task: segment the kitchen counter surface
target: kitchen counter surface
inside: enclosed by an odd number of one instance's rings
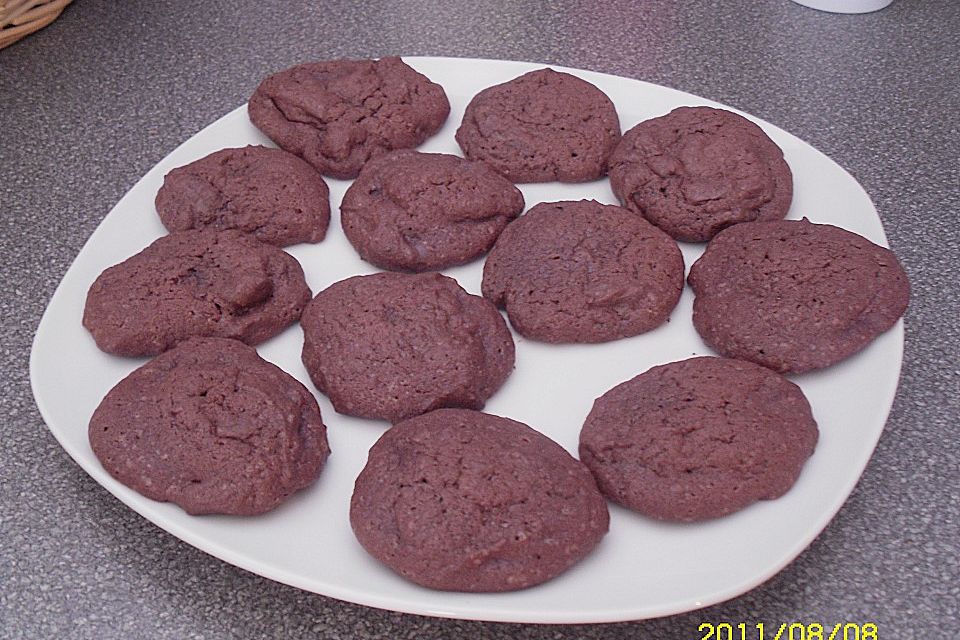
[[[898,0],[878,13],[852,16],[823,13],[783,0],[680,0],[668,2],[477,2],[301,3],[77,0],[54,24],[0,52],[0,246],[4,277],[0,314],[3,329],[0,464],[0,636],[6,638],[461,638],[572,639],[701,638],[700,622],[764,623],[769,629],[783,623],[876,623],[882,638],[947,638],[960,631],[960,498],[960,436],[960,291],[955,270],[960,256],[960,11],[953,0]],[[377,57],[392,54],[528,60],[606,72],[663,84],[732,105],[784,128],[826,153],[857,178],[874,200],[892,247],[905,266],[913,287],[900,387],[884,434],[857,488],[833,521],[804,553],[765,584],[731,601],[670,618],[604,625],[542,626],[441,620],[365,608],[284,586],[228,565],[174,538],[124,506],[88,477],[57,444],[36,409],[29,385],[29,349],[43,310],[73,258],[116,201],[151,167],[186,138],[244,101],[263,75],[301,61],[342,57]]]

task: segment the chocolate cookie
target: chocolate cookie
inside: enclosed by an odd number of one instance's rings
[[[490,87],[477,94],[468,105],[455,138],[468,159],[485,161],[513,182],[582,182],[597,179],[605,175],[609,156],[620,137],[619,119],[613,104],[603,92],[590,83],[575,76],[546,68],[527,73],[511,81]]]
[[[742,222],[785,218],[792,201],[792,174],[780,148],[755,124],[733,112],[707,107],[680,107],[663,116],[642,122],[625,134],[611,157],[609,173],[612,189],[623,205],[638,212],[677,240],[692,242],[707,241],[723,228]]]
[[[82,323],[91,333],[100,349],[111,354],[131,357],[155,355],[192,336],[213,336],[235,338],[249,344],[259,344],[297,321],[311,294],[297,260],[277,247],[262,243],[239,231],[190,230],[162,237],[136,255],[104,271],[88,290]]]
[[[678,301],[683,287],[683,258],[676,242],[635,213],[620,207],[585,200],[538,204],[508,226],[497,241],[484,266],[482,286],[483,295],[505,309],[514,328],[525,337],[555,343],[609,341],[646,332],[665,322]]]
[[[449,113],[450,105],[442,88],[408,66],[399,57],[386,57],[379,60],[339,60],[302,64],[269,76],[258,87],[249,101],[248,110],[251,122],[282,148],[303,158],[323,174],[343,179],[356,177],[364,163],[370,159],[391,150],[416,147],[441,128]]]
[[[502,385],[514,366],[514,343],[505,322],[491,303],[460,288],[455,280],[435,273],[423,274],[379,273],[345,279],[322,291],[305,309],[301,322],[304,333],[303,362],[317,388],[328,396],[338,413],[396,421],[442,407],[482,408],[486,400]]]
[[[155,201],[157,211],[163,223],[170,232],[204,228],[219,230],[235,229],[251,234],[262,242],[282,246],[304,242],[317,243],[324,238],[330,218],[329,191],[321,175],[303,160],[283,150],[256,146],[224,149],[167,173]]]
[[[357,539],[368,552],[403,577],[428,588],[468,592],[512,591],[539,584],[564,572],[587,555],[608,531],[609,517],[606,504],[588,470],[552,440],[519,422],[470,410],[442,409],[399,423],[385,433],[371,449],[367,464],[356,480],[349,517]]]
[[[793,486],[804,464],[814,450],[819,434],[807,400],[798,386],[768,369],[748,362],[714,357],[700,357],[658,366],[608,391],[596,401],[580,433],[580,458],[593,473],[602,492],[612,500],[651,518],[676,521],[696,521],[722,516],[744,508],[757,501],[779,498]]]
[[[800,373],[829,366],[854,354],[892,326],[905,312],[909,298],[909,282],[894,253],[846,230],[829,225],[813,224],[805,219],[801,221],[756,222],[737,225],[718,234],[690,270],[688,280],[696,296],[693,311],[693,323],[705,342],[722,355],[751,361],[784,373]]]
[[[150,499],[175,503],[191,514],[253,515],[272,510],[295,492],[314,483],[330,451],[316,400],[304,386],[276,366],[261,359],[254,349],[234,340],[218,338],[195,338],[184,342],[132,372],[108,393],[91,417],[88,433],[91,447],[106,470],[119,481]]]
[[[370,161],[347,191],[341,205],[341,220],[346,236],[365,260],[384,269],[419,271],[437,270],[471,261],[488,251],[505,226],[523,211],[524,201],[521,192],[511,183],[484,164],[445,154],[428,154],[402,149]]]

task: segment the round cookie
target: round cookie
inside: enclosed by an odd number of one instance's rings
[[[248,146],[243,148],[223,149],[191,163],[174,169],[167,174],[155,200],[156,209],[163,224],[171,232],[203,228],[219,230],[235,229],[251,234],[260,241],[280,247],[304,242],[317,243],[324,238],[330,219],[329,190],[321,175],[306,162],[286,151],[259,146]]]
[[[402,149],[368,162],[344,196],[341,206],[341,221],[345,234],[364,260],[384,269],[419,271],[437,270],[471,261],[488,251],[507,224],[522,212],[524,204],[523,195],[514,185],[481,162],[472,162],[448,154],[429,154]]]
[[[669,521],[698,521],[727,515],[760,500],[777,499],[792,487],[816,445],[819,433],[808,403],[800,388],[785,378],[757,364],[724,358],[700,357],[655,367],[611,389],[595,402],[580,434],[580,458],[593,473],[602,492],[613,501],[647,516]]]
[[[619,119],[613,104],[602,91],[590,83],[575,76],[546,68],[527,73],[508,82],[490,87],[477,94],[467,106],[462,123],[456,133],[456,139],[468,160],[483,160],[512,181],[520,183],[559,181],[564,182],[583,182],[598,179],[606,174],[607,161],[620,137]]]
[[[316,398],[301,384],[276,366],[261,359],[253,348],[234,340],[218,338],[195,338],[184,342],[132,372],[109,391],[90,419],[88,434],[93,451],[111,476],[150,499],[175,503],[191,514],[255,515],[273,509],[297,491],[315,482],[330,451]]]
[[[624,206],[640,213],[677,240],[691,242],[707,241],[725,227],[746,221],[783,219],[791,206],[793,189],[792,174],[780,148],[755,124],[733,112],[707,107],[680,107],[663,116],[642,122],[624,134],[610,159],[609,175],[613,191]]]
[[[678,301],[683,287],[684,262],[676,242],[635,213],[620,207],[586,200],[537,204],[503,231],[483,266],[482,294],[506,311],[514,328],[525,337],[552,343],[593,343],[613,340],[646,332],[665,322]]]
[[[442,88],[408,66],[399,57],[386,57],[379,60],[337,60],[303,64],[276,73],[263,80],[249,100],[248,109],[251,122],[281,147],[301,157],[323,174],[343,179],[356,177],[364,163],[376,156],[396,149],[416,147],[441,128],[450,112],[449,102]]]
[[[722,355],[751,361],[784,373],[798,373],[828,367],[856,353],[895,324],[907,308],[910,290],[907,278],[894,253],[856,234],[830,225],[814,224],[805,219],[798,221],[755,222],[736,225],[718,234],[690,270],[688,280],[695,294],[692,322],[706,343]]]
[[[564,572],[594,549],[608,529],[609,516],[606,504],[588,470],[551,439],[519,422],[474,411],[444,408],[402,422],[389,429],[370,450],[368,462],[356,481],[349,518],[357,539],[371,555],[408,580],[432,589],[468,592],[495,592],[516,590],[539,584]]]
[[[100,349],[111,354],[133,357],[155,355],[192,336],[210,336],[236,338],[248,344],[259,344],[297,321],[311,294],[298,261],[277,247],[265,244],[239,231],[190,230],[161,237],[139,253],[101,273],[88,291],[82,323],[91,333]]]
[[[329,397],[337,412],[355,416],[396,421],[443,407],[482,408],[486,400],[504,383],[514,366],[514,343],[504,320],[488,300],[468,294],[451,278],[436,273],[422,274],[381,273],[352,277],[336,283],[317,295],[307,306],[300,321],[304,332],[303,362],[316,387]]]

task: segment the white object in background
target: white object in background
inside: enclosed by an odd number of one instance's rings
[[[882,9],[891,4],[892,0],[792,0],[795,2],[804,6],[828,12],[852,14],[873,12]]]

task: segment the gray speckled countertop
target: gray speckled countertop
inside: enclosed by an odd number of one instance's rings
[[[699,622],[875,622],[882,638],[948,638],[960,631],[958,456],[960,449],[960,295],[955,268],[960,255],[960,82],[960,10],[954,0],[898,0],[879,13],[851,17],[818,12],[783,0],[705,0],[577,2],[399,1],[368,9],[355,2],[300,3],[77,0],[52,26],[0,52],[0,253],[3,257],[0,476],[0,632],[3,638],[538,638],[699,638]],[[29,387],[28,358],[33,333],[56,285],[93,229],[138,178],[182,141],[245,100],[261,76],[305,59],[376,57],[392,53],[530,60],[584,68],[653,81],[724,102],[777,124],[824,151],[852,173],[870,193],[913,284],[901,385],[885,432],[859,485],[832,523],[798,559],[761,587],[729,602],[683,615],[644,622],[569,627],[509,625],[441,620],[374,610],[307,593],[244,572],[198,551],[149,523],[100,488],[61,450],[38,414]]]

